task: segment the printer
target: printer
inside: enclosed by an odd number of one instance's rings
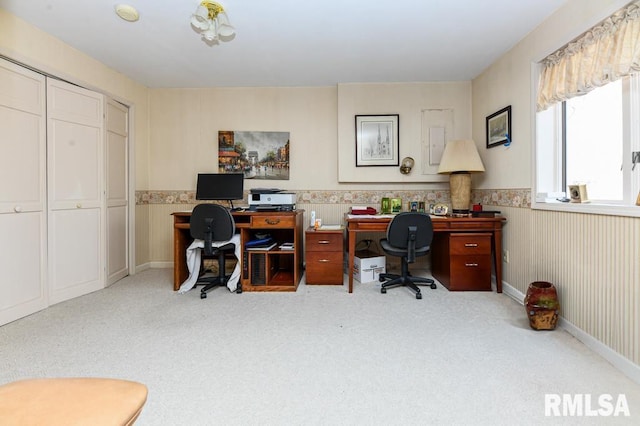
[[[296,194],[283,192],[281,190],[273,188],[258,188],[256,189],[251,189],[248,199],[249,209],[251,211],[293,211],[296,207]]]

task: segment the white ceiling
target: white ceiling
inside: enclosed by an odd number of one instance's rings
[[[387,2],[379,0],[220,0],[236,30],[235,40],[215,46],[207,45],[190,25],[190,17],[199,4],[199,0],[0,0],[0,7],[19,17],[138,82],[150,87],[271,86],[324,86],[350,82],[470,81],[568,0],[395,0]],[[140,14],[139,22],[129,23],[116,16],[114,9],[117,3],[127,3],[137,8]]]

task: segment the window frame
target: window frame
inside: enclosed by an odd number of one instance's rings
[[[626,88],[623,92],[627,108],[623,108],[623,119],[625,123],[623,131],[623,166],[626,172],[623,176],[623,202],[614,204],[590,201],[590,203],[574,203],[557,201],[545,192],[538,192],[538,159],[537,118],[536,103],[539,77],[541,70],[541,64],[532,62],[531,120],[533,124],[531,128],[532,135],[531,152],[532,170],[531,193],[531,208],[535,210],[543,210],[631,217],[640,217],[640,207],[634,204],[640,190],[640,164],[638,164],[632,172],[631,156],[633,151],[640,151],[640,74],[636,74],[627,79]],[[557,182],[558,178],[562,182],[563,170],[557,167],[564,167],[564,156],[555,163],[555,173],[556,187],[562,184]],[[557,154],[563,145],[561,139],[563,129],[557,129],[555,137],[555,150]],[[637,96],[631,96],[632,91]],[[567,192],[565,188],[561,192]]]

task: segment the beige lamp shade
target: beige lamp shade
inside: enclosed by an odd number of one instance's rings
[[[485,170],[474,141],[472,140],[455,140],[447,142],[439,166],[438,173],[442,174],[446,173],[461,172],[484,172]]]
[[[470,173],[475,172],[484,172],[485,170],[474,141],[472,140],[455,140],[447,143],[437,172],[442,174],[446,173],[450,174],[450,188],[452,208],[452,213],[462,215],[469,213],[469,207],[471,200],[471,178]]]

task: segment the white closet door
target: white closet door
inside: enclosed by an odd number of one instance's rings
[[[128,113],[128,107],[108,98],[106,105],[106,195],[107,210],[106,217],[107,230],[106,234],[107,240],[107,286],[127,276],[129,267],[128,262],[129,257],[128,248]]]
[[[46,215],[45,208],[46,190],[45,185],[46,157],[45,77],[41,75],[0,59],[0,325],[10,322],[45,308],[47,304],[46,281]]]
[[[104,134],[103,95],[60,81],[47,78],[47,131],[49,240],[48,247],[50,305],[103,288],[105,283],[104,260]]]

